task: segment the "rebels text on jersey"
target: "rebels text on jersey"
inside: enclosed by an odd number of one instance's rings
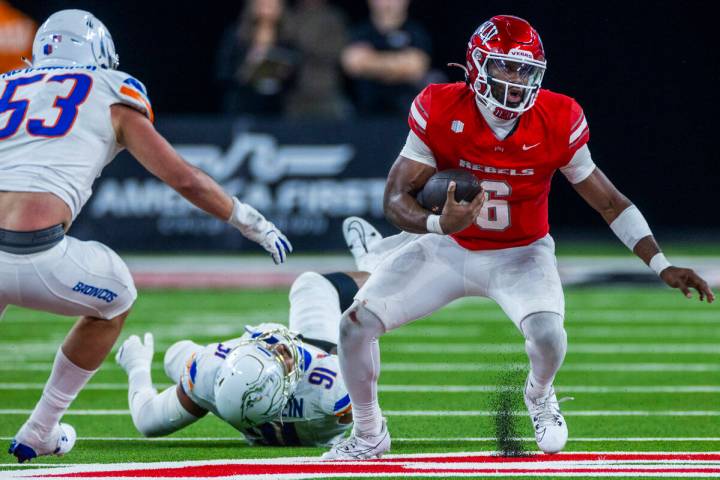
[[[438,170],[458,168],[471,170],[480,181],[489,198],[476,222],[466,229],[451,236],[463,247],[472,250],[493,250],[527,245],[549,233],[548,214],[548,198],[552,176],[556,170],[567,165],[576,151],[589,141],[589,131],[582,109],[572,98],[542,89],[533,108],[521,115],[513,131],[503,141],[497,138],[481,114],[474,93],[463,83],[430,85],[418,95],[412,105],[408,120],[410,128],[427,146],[434,155]]]

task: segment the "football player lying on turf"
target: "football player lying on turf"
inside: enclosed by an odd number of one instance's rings
[[[341,312],[349,307],[356,292],[368,276],[364,273],[335,273],[324,275],[307,271],[297,278],[290,289],[289,329],[279,324],[265,324],[245,327],[246,333],[239,338],[203,346],[188,340],[179,341],[168,349],[164,357],[164,370],[175,385],[159,393],[153,388],[150,371],[153,354],[153,336],[147,332],[143,343],[137,335],[126,339],[115,358],[129,376],[128,400],[134,424],[140,433],[150,437],[167,435],[195,422],[210,411],[240,431],[251,444],[325,446],[334,443],[352,424],[351,403],[339,370],[336,350]]]

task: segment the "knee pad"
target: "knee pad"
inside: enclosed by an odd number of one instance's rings
[[[521,323],[521,330],[526,339],[538,345],[551,346],[566,343],[566,334],[563,325],[563,317],[557,313],[547,312],[539,312],[526,316]]]
[[[386,332],[382,321],[361,302],[356,300],[343,314],[340,324],[340,342],[353,337],[359,340],[364,340],[368,341],[379,337]]]
[[[190,353],[196,345],[194,342],[187,340],[183,340],[177,342],[170,347],[169,347],[164,356],[163,364],[165,373],[174,383],[178,383],[183,372]]]

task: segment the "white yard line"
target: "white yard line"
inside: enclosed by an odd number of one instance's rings
[[[564,364],[562,368],[562,372],[712,372],[719,373],[718,365],[714,363],[616,363],[612,362],[604,363],[577,363],[573,362]],[[390,362],[382,364],[382,372],[486,372],[505,371],[509,369],[524,369],[528,366],[526,362],[506,363],[439,362]],[[25,371],[34,371],[49,372],[52,366],[51,362],[24,362],[19,364],[0,364],[0,371],[20,372]],[[108,363],[101,368],[118,370],[121,368],[113,363]],[[160,362],[153,362],[152,369],[162,370],[164,365]]]
[[[720,416],[720,411],[716,410],[710,411],[697,410],[689,411],[663,410],[634,410],[630,411],[620,410],[568,410],[563,413],[567,416],[602,417],[620,417],[633,416],[648,417],[652,416],[669,417],[695,417]],[[466,417],[470,416],[491,417],[495,415],[494,411],[478,410],[383,410],[383,414],[390,416],[407,417],[438,417],[453,416]],[[76,409],[67,411],[66,415],[77,416],[121,416],[130,415],[130,411],[123,409]],[[32,409],[0,409],[0,414],[9,415],[28,415],[32,413]],[[517,411],[512,413],[517,416],[526,416],[528,411]]]
[[[569,362],[561,367],[561,372],[718,372],[718,365],[714,363],[579,363]],[[519,363],[474,363],[466,362],[428,363],[418,362],[414,363],[390,362],[381,364],[381,371],[386,372],[467,372],[506,371],[510,369],[526,369],[528,366],[527,362]],[[0,366],[1,371],[4,366]]]
[[[683,343],[679,344],[650,342],[646,343],[588,343],[571,341],[568,348],[568,354],[591,354],[604,355],[627,354],[703,354],[720,356],[720,343]],[[471,353],[478,354],[499,354],[525,353],[523,342],[503,343],[458,343],[390,342],[381,342],[381,351],[386,353],[447,354]],[[19,344],[15,341],[0,342],[0,363],[17,363],[29,360],[49,358],[57,351],[59,342],[32,342]],[[158,342],[155,347],[160,351],[168,347],[171,342]]]
[[[679,327],[647,326],[638,327],[616,326],[577,326],[565,325],[571,343],[580,338],[586,338],[591,339],[599,337],[604,339],[611,338],[616,339],[637,338],[658,338],[662,339],[669,338],[702,339],[706,341],[713,338],[720,338],[720,330],[709,325],[705,326],[690,326],[686,325]],[[421,326],[393,331],[388,338],[414,338],[431,337],[437,339],[448,339],[452,342],[458,338],[466,339],[472,337],[487,338],[494,335],[492,326],[453,326],[436,326]]]
[[[716,385],[681,386],[609,386],[581,385],[557,385],[556,390],[564,394],[575,393],[595,394],[618,393],[715,393],[720,392],[720,386]],[[459,393],[482,392],[496,392],[500,388],[496,385],[382,385],[378,386],[380,392],[392,392],[439,393]],[[503,388],[509,390],[520,390],[521,386]]]
[[[629,385],[621,386],[575,385],[558,385],[554,388],[563,393],[576,393],[595,394],[620,393],[720,393],[720,385],[680,385],[676,386],[662,385]],[[514,391],[522,388],[521,386],[501,387],[494,385],[408,385],[382,384],[378,386],[380,392],[425,393],[469,393],[473,392],[492,393],[501,389]],[[128,387],[127,383],[91,383],[84,387],[85,390],[125,391]],[[39,390],[44,388],[44,383],[0,383],[0,391],[7,390]],[[167,388],[170,384],[162,384],[154,385],[159,389]]]
[[[77,441],[125,442],[184,442],[215,441],[219,442],[236,441],[244,443],[244,439],[240,436],[234,437],[154,437],[150,438],[142,437],[78,437]],[[575,437],[571,436],[569,441],[576,442],[720,442],[720,437]],[[497,437],[393,437],[392,442],[427,442],[431,443],[450,442],[495,442]],[[535,437],[517,437],[513,439],[531,442],[535,441]],[[11,441],[14,437],[0,436],[0,441]],[[7,464],[0,464],[0,466],[18,466],[17,462]],[[26,466],[41,466],[37,464],[27,464]],[[54,466],[62,464],[48,464],[48,466]],[[624,452],[611,452],[615,454]]]
[[[655,416],[666,417],[696,417],[716,416],[720,415],[720,411],[716,410],[710,411],[682,411],[660,410],[656,411],[648,410],[624,411],[614,410],[578,410],[576,411],[568,410],[563,412],[564,416],[576,417],[574,416],[593,417],[651,417]],[[464,417],[468,416],[491,417],[495,416],[497,412],[481,410],[453,410],[449,411],[433,410],[383,410],[383,415],[403,417],[422,417],[455,416]],[[515,411],[512,415],[519,416],[528,416],[528,411]]]
[[[669,354],[703,354],[720,355],[720,343],[688,343],[684,344],[662,343],[617,343],[613,344],[569,342],[568,349],[568,354],[633,354],[646,353]],[[524,344],[519,341],[515,343],[456,343],[452,344],[440,343],[401,343],[381,344],[381,352],[396,353],[435,354],[468,353],[525,353]]]
[[[715,385],[679,386],[628,386],[560,385],[555,387],[560,391],[569,392],[586,393],[590,394],[598,393],[720,393],[720,386]],[[380,385],[378,389],[382,392],[451,393],[490,392],[498,391],[499,387],[495,385]],[[44,388],[44,383],[0,383],[0,390],[35,390]],[[83,388],[87,390],[126,390],[128,387],[126,383],[92,383]],[[170,384],[158,384],[155,388],[167,388]],[[521,386],[504,388],[511,390],[519,390]]]

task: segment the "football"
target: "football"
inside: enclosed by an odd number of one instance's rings
[[[461,169],[451,169],[438,172],[429,179],[416,197],[418,203],[435,214],[441,214],[447,197],[448,184],[453,180],[456,184],[455,199],[458,203],[464,201],[468,202],[472,201],[481,190],[480,181],[469,171]]]

